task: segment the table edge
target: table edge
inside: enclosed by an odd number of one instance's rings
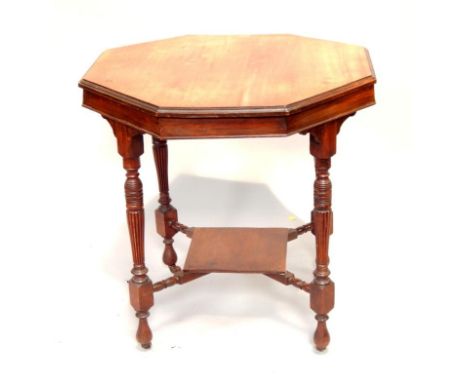
[[[376,83],[376,77],[372,70],[372,75],[363,78],[345,85],[323,93],[286,105],[267,106],[251,107],[204,107],[200,108],[186,107],[161,107],[138,99],[128,95],[124,94],[82,78],[78,85],[82,89],[108,97],[125,104],[136,107],[150,113],[157,117],[166,118],[176,117],[179,118],[208,118],[231,117],[260,117],[289,116],[306,110],[322,103],[332,101],[347,94]]]

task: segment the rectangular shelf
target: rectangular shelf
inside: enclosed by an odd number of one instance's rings
[[[286,271],[286,250],[288,239],[288,228],[194,228],[191,243],[184,266],[184,271],[196,273],[217,272],[250,273],[282,273]]]

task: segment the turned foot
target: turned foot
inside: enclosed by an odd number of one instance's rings
[[[317,314],[315,317],[317,321],[317,326],[314,335],[314,341],[317,351],[324,351],[328,345],[330,341],[330,335],[328,331],[326,322],[328,319],[328,315],[321,315]]]
[[[147,318],[150,314],[147,312],[137,312],[135,316],[139,319],[139,323],[136,335],[137,342],[138,341],[144,349],[148,349],[151,347],[152,333],[152,332],[148,324]]]
[[[136,316],[139,320],[136,338],[143,348],[147,349],[151,347],[152,333],[148,323],[149,309],[153,306],[154,302],[153,288],[151,280],[145,274],[143,280],[138,278],[142,276],[135,275],[129,282],[130,302],[136,312]],[[133,273],[137,273],[134,268]],[[147,271],[143,268],[143,272]]]
[[[314,335],[314,340],[315,346],[318,351],[324,351],[330,342],[330,335],[327,327],[328,313],[333,309],[334,303],[334,284],[329,278],[327,284],[318,284],[317,276],[316,274],[316,279],[312,284],[310,290],[310,306],[312,310],[316,312],[317,326]]]

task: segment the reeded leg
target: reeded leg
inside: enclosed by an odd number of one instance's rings
[[[324,351],[330,342],[330,335],[327,328],[328,313],[334,308],[334,284],[329,277],[330,273],[328,266],[329,262],[328,250],[329,244],[329,238],[333,230],[333,216],[331,205],[332,187],[328,172],[331,165],[331,157],[336,153],[336,136],[344,119],[330,122],[313,129],[310,133],[310,152],[314,156],[316,177],[314,185],[314,208],[312,212],[312,232],[315,236],[316,242],[316,268],[314,272],[314,278],[310,290],[310,307],[316,313],[317,327],[314,336],[314,340],[317,350]]]
[[[173,236],[178,232],[169,223],[178,221],[177,210],[170,204],[171,200],[169,195],[168,176],[168,155],[167,142],[153,137],[153,151],[156,168],[157,169],[158,183],[160,194],[159,202],[160,206],[155,212],[157,232],[163,237],[165,246],[163,254],[163,261],[173,273],[177,272],[179,269],[176,265],[177,259],[177,255],[173,247]]]
[[[147,268],[145,267],[144,250],[144,218],[143,187],[139,175],[140,161],[139,157],[143,154],[143,138],[141,133],[134,129],[113,120],[109,120],[117,140],[119,153],[123,158],[123,166],[126,171],[125,192],[127,215],[127,220],[131,244],[133,259],[133,267],[132,271],[133,276],[129,281],[130,302],[136,312],[136,316],[139,320],[136,338],[143,348],[151,348],[152,333],[147,321],[149,314],[149,309],[153,306],[154,300],[152,283],[147,274]]]

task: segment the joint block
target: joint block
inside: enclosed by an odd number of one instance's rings
[[[148,277],[147,281],[140,284],[133,281],[132,280],[128,281],[129,286],[130,298],[130,302],[132,307],[138,312],[145,312],[149,310],[153,305],[154,303],[153,286],[151,281]]]
[[[312,282],[310,286],[310,308],[315,312],[322,315],[326,314],[332,310],[334,306],[334,299],[335,287],[333,281],[330,281],[328,284],[322,285]]]
[[[177,210],[170,205],[168,206],[161,206],[155,210],[155,214],[157,233],[165,238],[169,238],[175,235],[178,232],[168,224],[172,221],[177,223],[178,219]]]

